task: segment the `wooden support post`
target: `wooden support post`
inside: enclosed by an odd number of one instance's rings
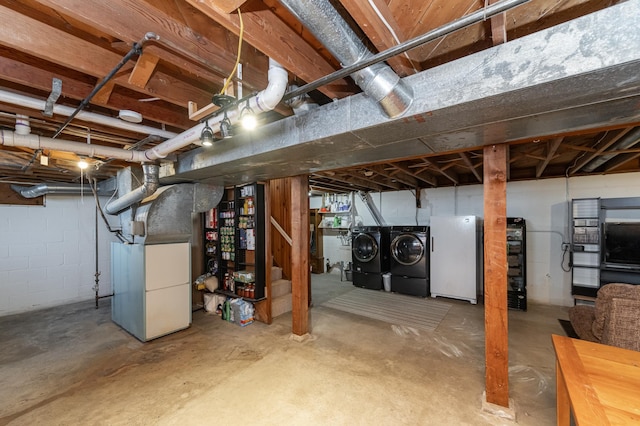
[[[310,273],[309,268],[309,211],[308,188],[308,178],[305,174],[291,178],[291,226],[292,248],[291,264],[292,268],[292,333],[299,336],[303,336],[309,332],[309,310],[308,306]]]
[[[509,407],[508,377],[508,327],[507,304],[507,265],[506,242],[506,194],[507,156],[508,144],[486,146],[483,153],[484,163],[484,294],[485,314],[485,357],[486,369],[485,373],[486,401],[505,407]]]

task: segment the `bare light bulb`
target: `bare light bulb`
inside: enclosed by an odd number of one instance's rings
[[[77,164],[80,169],[83,170],[87,168],[88,167],[88,163],[84,159],[80,159]]]
[[[257,121],[255,116],[250,113],[248,113],[243,116],[242,121],[242,125],[245,129],[250,130],[251,130],[255,129],[257,125]]]

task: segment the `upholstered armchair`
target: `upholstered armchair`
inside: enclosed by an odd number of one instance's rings
[[[602,286],[598,291],[595,306],[583,305],[578,305],[569,309],[569,319],[577,335],[582,339],[604,344],[640,351],[640,285],[613,283]]]

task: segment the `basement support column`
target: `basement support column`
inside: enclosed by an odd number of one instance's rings
[[[309,265],[309,217],[308,178],[305,174],[291,178],[291,219],[292,257],[291,261],[292,271],[292,334],[302,336],[309,333],[309,282],[310,278]]]
[[[508,327],[507,304],[507,265],[506,242],[506,194],[507,156],[508,144],[486,146],[483,151],[484,185],[484,271],[485,339],[485,380],[486,402],[499,405],[503,407],[509,407],[508,373]]]

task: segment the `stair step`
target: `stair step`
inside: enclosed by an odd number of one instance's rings
[[[281,267],[273,266],[271,268],[271,281],[274,282],[278,280],[282,279],[282,269]]]
[[[285,295],[273,298],[272,301],[272,317],[274,318],[278,316],[291,311],[292,309],[292,296],[290,293]]]
[[[291,293],[292,284],[290,280],[281,279],[272,282],[271,286],[271,290],[272,298],[276,298]]]

